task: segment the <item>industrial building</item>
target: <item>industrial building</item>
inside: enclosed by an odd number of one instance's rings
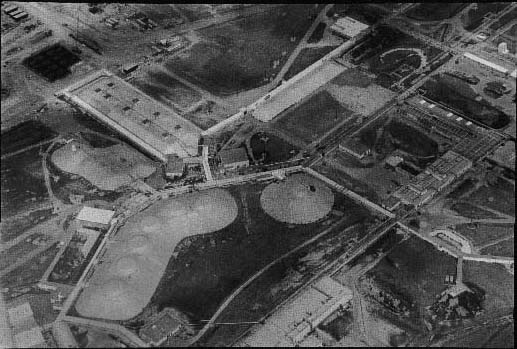
[[[441,191],[455,180],[465,173],[468,169],[472,167],[472,161],[453,151],[447,151],[444,155],[427,167],[425,171],[416,176],[410,183],[397,189],[392,195],[396,198],[400,199],[403,203],[414,205],[418,207],[432,199],[436,193]]]
[[[345,17],[341,18],[338,18],[336,22],[330,27],[331,31],[339,36],[349,39],[353,38],[359,35],[363,31],[369,28],[368,25],[354,19],[350,17]]]
[[[239,168],[248,167],[249,165],[249,160],[245,148],[236,148],[234,149],[224,150],[219,153],[219,157],[221,161],[221,164],[225,170],[234,170]]]
[[[362,159],[371,154],[371,149],[359,141],[354,139],[349,139],[351,140],[345,140],[339,143],[339,150],[340,150],[346,153],[350,154],[359,159]]]
[[[306,288],[293,299],[284,305],[272,315],[266,319],[263,325],[256,325],[247,336],[240,341],[236,346],[247,347],[292,347],[302,345],[311,332],[334,312],[347,303],[352,299],[353,293],[348,287],[344,286],[330,277],[325,276]],[[313,342],[317,338],[311,338]]]
[[[114,211],[84,206],[81,210],[76,218],[76,219],[83,227],[90,228],[105,229],[109,229],[112,219],[115,213]]]
[[[168,108],[113,74],[104,70],[100,70],[60,92],[57,95],[123,135],[149,154],[166,163],[168,155],[174,154],[182,158],[197,155],[198,151],[198,145],[201,129]]]

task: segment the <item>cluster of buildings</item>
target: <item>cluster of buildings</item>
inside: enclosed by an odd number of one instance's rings
[[[419,207],[432,199],[435,195],[449,185],[472,167],[472,161],[453,151],[448,151],[418,175],[409,183],[396,190],[392,195],[393,199],[388,199],[383,205],[389,210],[395,209],[402,203]]]
[[[247,347],[283,347],[306,346],[322,346],[321,340],[316,336],[312,334],[315,329],[334,312],[351,301],[353,294],[351,290],[328,276],[325,276],[317,281],[279,309],[270,317],[265,320],[264,324],[256,325],[247,336],[240,341],[236,346]]]
[[[17,6],[13,5],[9,6],[8,6],[4,9],[4,13],[8,15],[13,19],[16,21],[19,21],[23,19],[28,17],[28,13],[24,11],[19,9]]]

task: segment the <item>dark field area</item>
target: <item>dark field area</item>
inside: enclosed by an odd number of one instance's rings
[[[319,23],[315,29],[311,36],[307,41],[309,43],[315,43],[319,42],[322,38],[324,34],[324,32],[327,26],[325,23]]]
[[[178,8],[185,16],[191,22],[207,18],[212,17],[212,15],[209,10],[205,5],[201,4],[178,4],[177,6]]]
[[[298,148],[286,142],[277,136],[270,134],[261,132],[253,135],[250,140],[251,149],[254,159],[264,164],[269,164],[286,161],[298,153]]]
[[[463,25],[465,30],[472,31],[476,30],[483,22],[483,18],[489,14],[489,13],[496,14],[508,6],[510,4],[502,2],[486,3],[477,3],[477,9],[470,9],[462,18]]]
[[[339,229],[335,229],[327,235],[276,264],[261,275],[239,294],[217,319],[222,322],[256,321],[260,319],[293,294],[319,270],[326,264],[344,253],[352,247],[350,239],[363,237],[367,230],[363,224],[359,224],[343,233],[339,233]],[[250,324],[236,326],[218,326],[209,331],[201,340],[200,344],[204,346],[229,346],[243,333],[250,328]],[[321,256],[313,260],[314,256]],[[349,226],[348,222],[343,225]]]
[[[74,54],[64,47],[59,44],[55,44],[25,59],[23,63],[31,69],[51,82],[63,78],[71,72],[70,67],[81,60]]]
[[[510,121],[510,117],[503,112],[492,106],[487,100],[475,101],[477,95],[471,87],[464,81],[448,75],[441,74],[430,79],[422,86],[425,90],[425,96],[430,99],[444,104],[477,121],[489,127],[496,129],[500,129],[508,125]]]
[[[165,73],[159,72],[149,72],[145,80],[139,79],[132,81],[132,83],[147,94],[156,99],[169,106],[177,106],[183,109],[188,107],[201,99],[201,95],[184,84]]]
[[[462,201],[460,202],[456,202],[451,205],[451,209],[456,212],[460,215],[467,218],[480,219],[486,218],[490,219],[491,218],[499,218],[496,214],[478,207],[468,202]]]
[[[423,3],[415,6],[405,13],[407,17],[415,20],[424,21],[435,21],[447,19],[453,17],[465,7],[469,4],[467,3],[445,3]]]
[[[52,247],[41,253],[23,265],[15,269],[1,278],[0,281],[3,287],[15,288],[34,285],[34,284],[39,281],[59,250],[57,242]]]
[[[280,129],[284,130],[288,133],[293,135],[307,143],[313,142],[336,126],[344,120],[352,115],[352,111],[343,106],[337,101],[326,91],[322,91],[312,97],[299,106],[290,110],[283,116],[279,117],[276,123]]]
[[[410,74],[421,65],[421,57],[416,53],[421,51],[426,58],[428,62],[437,57],[442,51],[424,43],[391,27],[385,25],[381,25],[365,40],[364,44],[356,46],[350,53],[350,55],[354,64],[362,63],[367,65],[370,71],[377,75],[376,83],[388,89],[393,83]],[[384,54],[386,52],[397,48],[404,49]]]
[[[213,234],[193,238],[188,242],[183,241],[178,249],[179,254],[177,258],[171,260],[151,302],[161,307],[174,306],[184,312],[194,320],[208,319],[227,296],[254,273],[271,261],[323,230],[325,226],[318,222],[305,225],[290,226],[276,221],[263,212],[259,199],[263,184],[257,184],[229,188],[239,203],[239,215],[231,225]],[[335,198],[334,209],[346,212],[348,225],[370,219],[370,213],[341,195],[336,194]]]
[[[463,261],[464,282],[469,282],[475,284],[486,292],[486,296],[482,305],[488,315],[501,311],[509,312],[513,312],[514,302],[514,277],[500,264],[476,262],[472,261]]]
[[[291,78],[302,71],[309,66],[314,63],[337,47],[333,46],[324,46],[326,47],[307,48],[303,49],[294,61],[293,63],[284,77],[284,80],[287,80]]]
[[[486,254],[495,256],[499,256],[514,257],[514,250],[515,246],[514,244],[515,242],[513,236],[512,238],[498,243],[485,248],[480,251],[482,254]]]
[[[319,10],[312,5],[301,5],[289,4],[266,12],[199,31],[204,40],[194,45],[187,58],[174,58],[165,65],[166,68],[190,80],[216,95],[227,95],[261,86],[277,73],[291,52],[308,29]],[[273,64],[276,59],[281,63],[273,70]],[[296,40],[291,41],[294,36]]]
[[[34,148],[25,152],[8,158],[1,161],[1,202],[2,218],[4,219],[21,212],[27,209],[31,206],[43,203],[47,198],[47,192],[44,181],[41,159],[38,148]]]
[[[2,231],[1,238],[2,242],[6,242],[11,240],[32,227],[39,223],[41,223],[51,218],[53,209],[48,207],[47,209],[43,209],[34,211],[24,216],[14,218],[10,219],[3,217],[2,226]]]
[[[508,236],[513,236],[514,225],[509,224],[459,224],[461,225],[456,225],[455,230],[463,236],[472,240],[475,246],[482,246],[486,244]]]
[[[2,133],[1,138],[1,154],[3,155],[20,150],[24,148],[55,137],[57,134],[40,122],[31,120],[31,121],[24,122]]]
[[[491,185],[483,186],[469,196],[467,200],[473,204],[485,206],[509,215],[515,216],[515,186],[508,181],[498,177],[497,182]]]
[[[438,155],[438,145],[431,137],[412,125],[394,117],[385,124],[386,120],[375,123],[362,131],[359,135],[361,142],[370,148],[375,150],[378,154],[389,154],[398,148],[416,157],[426,159],[432,159]]]
[[[517,8],[515,8],[511,11],[510,11],[504,15],[497,21],[491,25],[490,24],[490,29],[494,30],[498,30],[499,28],[503,27],[511,21],[517,17]]]
[[[443,282],[445,275],[450,274],[455,275],[456,271],[456,259],[443,252],[440,252],[427,242],[416,237],[410,237],[409,239],[399,244],[366,275],[372,276],[381,285],[387,288],[392,292],[403,296],[410,303],[414,302],[420,314],[423,314],[425,307],[431,305],[435,300],[435,296],[442,292],[446,287]]]

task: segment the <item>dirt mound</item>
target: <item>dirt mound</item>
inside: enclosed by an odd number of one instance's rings
[[[150,300],[158,284],[175,248],[180,241],[189,236],[214,232],[225,227],[234,221],[238,213],[238,207],[233,197],[228,191],[221,189],[213,189],[184,195],[162,201],[130,218],[117,234],[117,241],[107,251],[104,259],[90,280],[90,285],[80,296],[76,305],[77,311],[83,316],[115,320],[127,320],[139,314]]]
[[[93,148],[85,144],[73,141],[58,149],[52,154],[51,159],[56,166],[63,171],[79,175],[83,177],[97,187],[103,190],[115,190],[122,186],[127,185],[137,178],[144,178],[149,176],[156,170],[150,160],[130,148],[120,144],[104,148]]]
[[[271,184],[263,190],[260,199],[262,207],[265,212],[277,220],[288,223],[305,224],[314,222],[326,216],[330,211],[334,202],[334,196],[330,188],[311,176],[304,174],[296,174],[289,177],[284,181]]]

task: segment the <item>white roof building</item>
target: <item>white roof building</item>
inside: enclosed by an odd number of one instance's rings
[[[349,17],[344,17],[338,19],[335,24],[331,25],[331,30],[336,32],[349,38],[353,38],[357,36],[361,32],[369,27],[368,25]]]
[[[115,213],[114,211],[84,206],[81,210],[78,215],[76,219],[78,220],[85,221],[97,224],[105,225],[109,225]]]

